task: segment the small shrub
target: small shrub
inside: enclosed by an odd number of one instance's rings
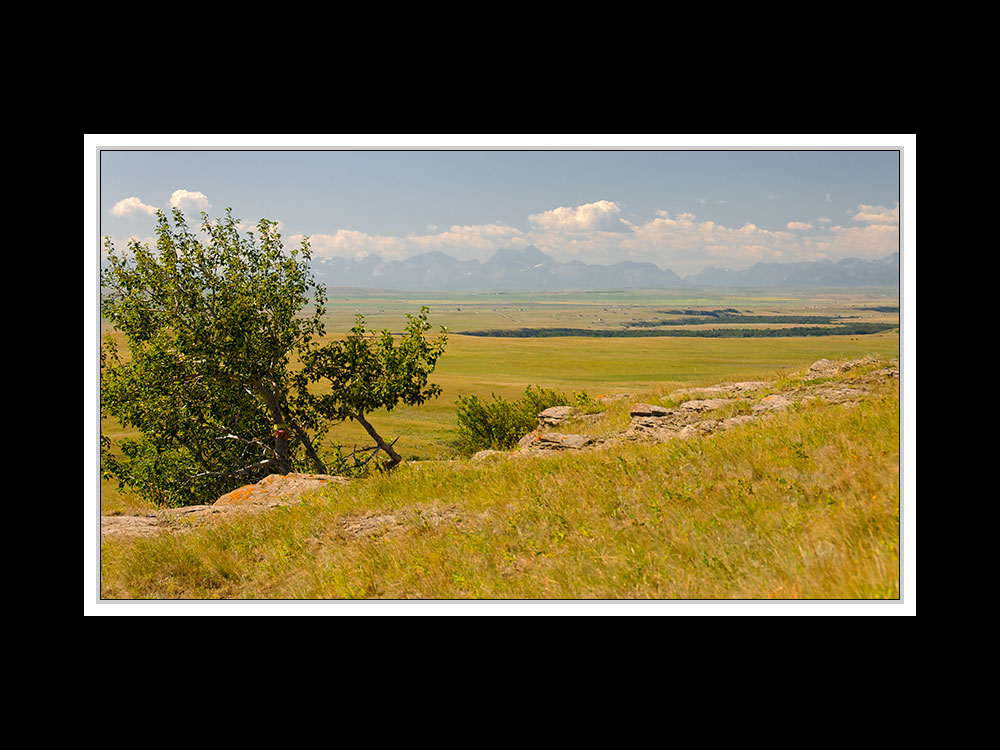
[[[574,401],[577,408],[582,412],[586,414],[591,414],[600,412],[604,410],[603,406],[588,394],[584,391],[575,394]]]
[[[483,449],[506,450],[514,447],[520,438],[537,427],[537,415],[549,407],[560,405],[571,405],[566,397],[553,390],[529,386],[521,399],[514,401],[507,400],[494,394],[492,402],[485,402],[474,396],[461,397],[456,401],[457,413],[457,448],[462,455],[470,455]]]

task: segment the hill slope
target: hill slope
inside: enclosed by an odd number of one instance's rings
[[[155,514],[156,533],[139,539],[121,531],[123,517],[109,517],[102,541],[102,596],[153,598],[671,598],[894,598],[899,596],[899,429],[898,364],[863,360],[846,363],[820,362],[798,376],[767,383],[722,384],[666,394],[643,394],[645,408],[630,400],[608,401],[603,413],[544,427],[515,453],[480,456],[477,460],[424,462],[403,467],[389,475],[335,484],[314,492],[258,505],[263,512],[221,512],[221,506]],[[563,435],[583,436],[586,440],[560,440]]]

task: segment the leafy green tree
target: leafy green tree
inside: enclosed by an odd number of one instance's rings
[[[358,422],[389,457],[384,468],[391,468],[403,460],[391,444],[382,437],[368,419],[371,412],[383,408],[390,411],[399,404],[418,405],[440,394],[441,386],[427,382],[446,346],[447,334],[444,326],[435,342],[425,338],[431,327],[427,320],[428,309],[425,305],[417,316],[407,315],[407,326],[399,341],[387,329],[378,334],[367,330],[363,316],[357,314],[355,325],[346,339],[312,349],[303,356],[303,369],[298,375],[298,391],[305,393],[308,384],[318,382],[325,386],[321,395],[309,397],[318,412],[328,419],[340,421],[353,420]]]
[[[174,209],[171,222],[163,212],[157,213],[155,249],[134,240],[120,254],[106,237],[107,265],[102,274],[101,314],[127,341],[127,352],[120,352],[114,336],[107,336],[101,355],[101,415],[115,417],[125,430],[139,434],[122,440],[118,454],[104,435],[101,440],[103,474],[162,504],[187,504],[215,497],[241,484],[277,472],[304,471],[327,472],[316,449],[325,427],[311,400],[296,391],[289,368],[290,359],[322,335],[325,293],[309,273],[310,248],[307,239],[298,251],[285,252],[275,223],[261,219],[254,232],[242,232],[230,209],[222,220],[212,221],[203,213],[200,236],[189,229],[181,212]]]

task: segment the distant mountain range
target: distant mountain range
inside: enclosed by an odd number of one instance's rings
[[[406,291],[545,291],[647,289],[676,289],[710,287],[820,287],[899,286],[899,253],[874,261],[851,258],[836,262],[758,263],[741,271],[711,267],[684,278],[651,263],[626,261],[610,265],[585,264],[579,261],[560,262],[531,245],[522,250],[500,249],[486,262],[459,260],[442,252],[434,251],[395,261],[371,255],[358,259],[336,258],[314,259],[312,268],[318,280],[329,287],[351,287]]]

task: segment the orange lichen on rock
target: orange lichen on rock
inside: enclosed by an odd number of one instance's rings
[[[310,490],[318,489],[333,483],[346,483],[346,478],[328,475],[291,473],[287,475],[271,474],[254,484],[247,484],[220,497],[213,505],[218,506],[235,505],[282,504],[296,501],[301,494]]]

